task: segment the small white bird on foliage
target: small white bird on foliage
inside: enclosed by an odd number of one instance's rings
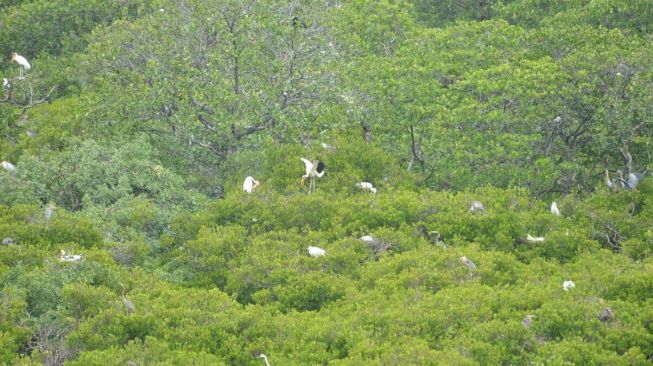
[[[483,205],[480,201],[473,201],[470,206],[469,212],[473,214],[477,213],[478,212],[485,212],[485,209]]]
[[[20,71],[19,79],[23,79],[24,78],[23,73],[23,69],[27,70],[31,69],[31,65],[30,64],[24,56],[19,55],[15,52],[13,52],[12,55],[12,61],[14,61],[18,63]]]
[[[463,257],[460,257],[461,262],[466,265],[469,269],[474,270],[477,268],[474,262],[469,259],[465,256],[461,256]]]
[[[366,235],[359,238],[359,239],[365,242],[371,243],[375,242],[375,238],[370,235]]]
[[[259,182],[254,179],[253,177],[249,176],[247,177],[246,177],[244,182],[243,185],[243,190],[248,193],[251,193],[253,189],[259,186]]]
[[[563,282],[563,289],[564,291],[568,291],[573,288],[575,288],[575,285],[573,281],[567,280]]]
[[[265,354],[261,354],[257,357],[259,358],[263,358],[266,365],[267,366],[271,366],[269,362],[268,361],[267,356]]]
[[[3,78],[3,87],[6,88],[10,88],[11,86],[11,84],[10,84],[8,79],[7,78]]]
[[[62,249],[60,252],[59,260],[65,262],[78,262],[82,260],[82,256],[80,255],[66,254],[64,250]]]
[[[376,194],[377,190],[371,183],[367,182],[359,182],[361,183],[357,183],[357,187],[360,187],[358,188],[369,190],[371,193]]]
[[[17,171],[16,167],[11,163],[6,161],[2,161],[0,164],[5,170],[15,175]]]
[[[552,214],[557,216],[561,216],[561,215],[556,202],[554,202],[556,201],[552,202],[551,207],[550,209]]]
[[[544,242],[544,237],[534,237],[529,234],[528,233],[526,240],[532,242]]]
[[[326,250],[318,247],[310,246],[308,248],[309,255],[313,257],[318,257],[327,255],[326,254]]]

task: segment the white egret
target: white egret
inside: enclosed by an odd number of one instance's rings
[[[243,184],[243,190],[247,192],[247,193],[251,193],[253,189],[259,186],[259,182],[254,179],[253,177],[249,176],[247,176]]]
[[[529,314],[525,316],[525,318],[520,322],[526,327],[528,327],[532,324],[533,318],[537,317],[535,315],[531,315]]]
[[[266,366],[271,366],[269,362],[268,361],[267,356],[265,354],[261,354],[257,357],[259,358],[263,358],[265,362]]]
[[[19,79],[23,79],[24,78],[23,73],[23,69],[27,70],[31,69],[31,65],[30,64],[24,56],[19,55],[15,52],[13,52],[12,55],[12,61],[14,61],[18,63],[20,71],[20,74]]]
[[[461,256],[463,257],[460,257],[461,262],[466,265],[469,269],[474,270],[477,268],[474,262],[473,262],[465,256]]]
[[[473,214],[477,213],[478,212],[485,212],[485,209],[483,205],[480,201],[473,201],[470,206],[469,212]]]
[[[636,188],[639,183],[647,172],[647,170],[645,170],[641,173],[628,173],[626,177],[627,179],[626,184],[627,182],[627,187],[632,190]]]
[[[367,182],[359,182],[361,183],[357,183],[357,187],[368,190],[374,194],[376,194],[377,190],[371,183]]]
[[[326,250],[318,247],[310,246],[308,248],[309,255],[313,257],[318,257],[326,255]]]
[[[551,207],[550,209],[552,214],[557,216],[561,216],[560,212],[557,205],[555,201],[553,203],[552,201]]]
[[[2,161],[0,164],[4,169],[14,175],[16,174],[17,170],[15,166],[11,163],[6,161]]]
[[[606,322],[612,320],[614,317],[614,315],[612,311],[609,307],[605,307],[601,312],[599,316],[599,320],[602,322]]]
[[[3,245],[14,245],[15,243],[14,239],[10,237],[7,237],[3,239],[2,242]]]
[[[544,237],[534,237],[529,234],[528,233],[526,240],[532,242],[544,242]]]
[[[310,181],[309,186],[309,193],[315,189],[315,178],[322,177],[325,173],[325,164],[319,160],[316,160],[312,162],[304,158],[299,158],[304,162],[306,170],[306,174],[301,177],[301,183],[303,187],[304,181],[307,177]]]
[[[83,256],[79,255],[66,254],[64,250],[62,249],[60,252],[59,260],[65,262],[77,262],[81,261],[82,257]]]
[[[54,205],[49,203],[45,210],[44,215],[45,220],[46,224],[46,230],[49,226],[50,222],[52,216],[54,212]]]
[[[365,242],[372,243],[376,241],[375,238],[370,235],[366,235],[359,238],[359,239]]]
[[[575,288],[575,285],[573,281],[567,280],[563,282],[563,289],[564,291],[568,291],[573,288]]]
[[[3,87],[6,88],[10,88],[11,86],[11,84],[10,84],[8,79],[7,78],[3,78]]]

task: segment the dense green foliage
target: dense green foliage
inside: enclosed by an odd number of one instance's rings
[[[31,0],[0,3],[0,39],[7,49],[27,57],[33,65],[22,80],[10,57],[0,64],[0,72],[9,84],[0,91],[0,158],[16,166],[0,172],[0,365],[262,365],[261,352],[275,365],[647,365],[653,360],[653,182],[647,174],[635,189],[607,188],[603,175],[644,171],[650,164],[653,135],[653,5],[645,1],[594,1],[486,0],[481,1],[361,0],[316,2],[246,0],[58,1]],[[304,170],[300,157],[325,161],[327,169],[313,193],[299,183]],[[249,195],[240,187],[249,174],[262,183]],[[373,183],[379,193],[373,194],[356,186],[361,180]],[[308,246],[326,249],[326,256],[310,257]],[[82,257],[77,261],[60,260],[60,250]],[[553,216],[548,206],[556,200],[562,214]],[[478,199],[485,208],[473,213],[469,206]],[[572,280],[576,287],[563,290],[563,281]],[[465,266],[462,256],[472,259],[476,268]]]

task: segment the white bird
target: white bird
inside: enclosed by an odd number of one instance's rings
[[[7,78],[3,78],[3,87],[8,88],[12,87],[11,86],[8,79]]]
[[[359,239],[365,242],[372,243],[376,241],[375,238],[370,235],[366,235],[359,238]]]
[[[366,189],[373,193],[374,194],[376,194],[377,190],[378,189],[374,188],[372,184],[368,182],[359,182],[361,183],[357,183],[357,186],[362,189]]]
[[[11,163],[6,161],[2,161],[0,164],[4,169],[14,175],[16,174],[17,170],[15,166]]]
[[[257,357],[259,358],[263,358],[265,362],[266,366],[271,366],[268,361],[267,356],[265,354],[261,354]]]
[[[304,162],[306,170],[306,174],[301,177],[301,183],[303,187],[304,181],[307,177],[310,181],[309,186],[309,194],[315,187],[315,178],[322,177],[325,173],[325,164],[318,160],[312,162],[304,158],[299,158]]]
[[[641,173],[628,173],[626,177],[627,177],[627,187],[632,190],[636,188],[639,183],[643,178],[647,171],[648,170],[646,170]]]
[[[553,202],[552,202],[550,210],[553,215],[559,216],[561,215],[559,210],[555,201]]]
[[[49,226],[49,224],[54,211],[54,205],[49,203],[45,210],[44,215],[44,216],[46,223],[46,230]]]
[[[485,209],[483,205],[480,201],[473,201],[470,206],[469,212],[473,214],[474,214],[477,212],[485,212]]]
[[[463,257],[460,257],[461,262],[466,265],[469,269],[474,270],[477,268],[474,262],[473,262],[465,256],[461,256]]]
[[[575,287],[575,285],[573,281],[568,280],[563,282],[563,290],[565,291],[569,291],[570,289]]]
[[[81,255],[76,255],[66,254],[64,250],[62,249],[60,252],[59,260],[65,262],[77,262],[81,261],[82,257]]]
[[[27,70],[31,69],[31,66],[27,59],[20,55],[19,56],[16,52],[12,52],[12,61],[16,61],[19,65],[20,73],[19,79],[23,79],[24,78],[23,73],[23,69]]]
[[[318,247],[310,246],[308,248],[309,255],[313,257],[318,257],[326,255],[326,250]]]
[[[248,176],[245,180],[243,184],[243,190],[247,192],[247,193],[251,193],[253,189],[257,187],[259,184],[260,183],[253,178],[254,177]]]
[[[544,242],[544,237],[534,237],[529,234],[528,233],[526,240],[532,242]]]

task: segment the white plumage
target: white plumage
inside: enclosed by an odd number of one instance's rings
[[[371,243],[375,242],[375,238],[370,235],[366,235],[359,238],[359,239],[365,242]]]
[[[266,366],[270,366],[269,362],[268,361],[267,356],[265,354],[261,354],[257,357],[259,358],[263,358],[265,362]]]
[[[575,285],[573,281],[568,280],[563,282],[563,290],[565,291],[569,291],[570,289],[575,287]]]
[[[254,177],[248,176],[245,180],[243,184],[243,190],[247,192],[247,193],[251,193],[253,189],[257,187],[259,184],[260,183],[253,178]]]
[[[559,216],[561,215],[557,205],[555,201],[551,203],[551,213],[554,215]]]
[[[480,201],[473,201],[470,206],[469,212],[473,214],[474,214],[477,212],[485,212],[485,209],[483,205]]]
[[[16,167],[11,163],[6,161],[2,161],[0,164],[5,170],[13,174],[15,174],[17,171]]]
[[[371,183],[367,182],[359,182],[361,183],[357,183],[357,185],[359,188],[368,190],[374,194],[376,194],[377,190]]]
[[[544,242],[544,237],[534,237],[529,234],[528,233],[526,240],[532,242]]]
[[[318,257],[326,255],[326,250],[323,249],[318,247],[310,246],[308,248],[309,255],[313,257]]]
[[[66,254],[64,250],[62,249],[60,252],[60,258],[59,256],[60,261],[67,262],[77,262],[81,261],[82,257],[83,256],[79,255]]]
[[[7,78],[3,78],[3,87],[7,88],[11,87],[11,86],[8,79]]]
[[[13,52],[12,55],[12,61],[14,61],[18,63],[20,71],[20,75],[19,78],[22,79],[23,77],[23,69],[27,70],[31,69],[31,65],[30,64],[24,56],[19,55],[15,52]]]
[[[312,162],[302,157],[301,160],[305,163],[306,174],[301,176],[301,184],[303,185],[305,179],[310,178],[309,193],[315,188],[315,178],[322,177],[325,173],[325,164],[318,160]]]

